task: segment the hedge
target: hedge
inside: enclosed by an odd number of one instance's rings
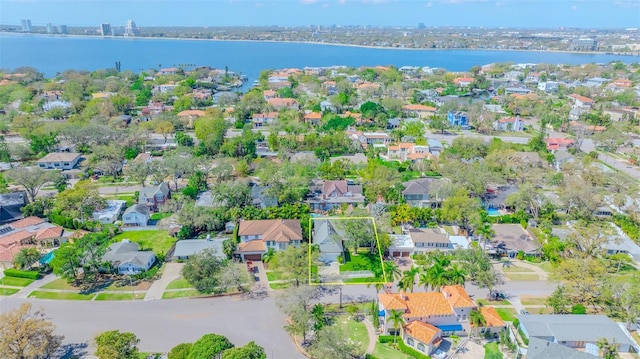
[[[379,335],[378,341],[383,344],[389,343],[393,343],[394,341],[394,336],[392,335],[381,335],[380,337]]]
[[[416,359],[429,359],[430,357],[408,346],[403,342],[402,337],[398,336],[397,339],[397,346],[399,350],[403,353],[408,355]],[[379,342],[383,344],[390,343],[394,342],[394,335],[381,335],[378,339]],[[373,356],[369,359],[375,359]]]
[[[40,278],[40,273],[36,271],[26,271],[15,269],[6,269],[5,271],[4,269],[4,274],[9,277],[22,278],[33,279],[35,280]]]
[[[379,359],[379,358],[374,356],[370,354],[365,354],[365,359]]]

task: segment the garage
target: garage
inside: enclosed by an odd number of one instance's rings
[[[247,254],[243,256],[245,261],[249,260],[256,261],[261,261],[262,259],[262,255],[260,254]]]

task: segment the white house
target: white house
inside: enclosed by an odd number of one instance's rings
[[[123,224],[130,226],[146,226],[150,218],[150,210],[148,206],[144,204],[135,204],[125,209],[123,216]]]
[[[93,216],[94,220],[104,224],[112,224],[117,221],[120,215],[123,211],[126,205],[126,201],[122,200],[107,200],[106,202],[107,206],[103,209],[99,211],[93,212]]]
[[[156,255],[151,251],[138,251],[139,247],[137,243],[133,243],[125,239],[125,240],[111,244],[104,255],[103,260],[110,263],[115,267],[116,267],[119,274],[137,274],[149,270],[156,261]]]
[[[48,169],[70,170],[74,168],[80,160],[82,154],[78,153],[61,152],[57,153],[50,153],[40,159],[36,162],[39,168]]]
[[[345,236],[343,231],[335,225],[335,220],[325,219],[317,219],[313,221],[313,244],[318,246],[320,250],[320,260],[326,263],[335,262],[343,254],[344,250],[342,240]]]

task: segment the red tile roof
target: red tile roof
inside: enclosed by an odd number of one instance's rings
[[[41,218],[35,216],[32,216],[25,218],[12,223],[9,225],[15,229],[25,228],[26,227],[39,224],[45,222],[45,220]]]
[[[416,320],[408,324],[403,327],[405,333],[410,336],[421,342],[429,344],[439,339],[442,331],[433,325]]]

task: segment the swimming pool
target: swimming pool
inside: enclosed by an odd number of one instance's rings
[[[41,258],[39,262],[43,265],[48,264],[50,263],[54,256],[54,254],[55,250],[52,250]]]
[[[487,211],[489,216],[500,216],[503,214],[500,211],[500,210],[493,208],[489,208]]]

